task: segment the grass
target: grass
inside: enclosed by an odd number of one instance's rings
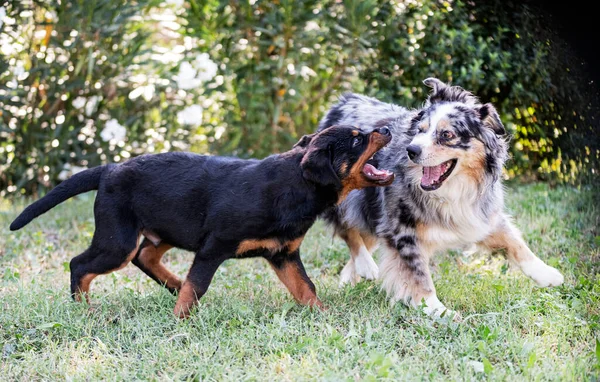
[[[25,204],[0,201],[0,379],[15,380],[306,380],[598,380],[600,369],[600,229],[600,199],[593,189],[553,188],[543,184],[509,187],[506,203],[534,252],[566,275],[566,285],[551,289],[538,289],[531,280],[506,265],[503,256],[478,256],[467,258],[456,252],[436,257],[435,278],[439,298],[449,307],[460,311],[464,319],[460,324],[435,321],[399,304],[391,306],[375,282],[362,282],[353,287],[337,288],[338,275],[348,256],[347,248],[320,221],[312,228],[302,247],[304,262],[322,300],[331,308],[324,313],[297,306],[263,259],[230,260],[221,267],[198,309],[188,321],[176,320],[171,312],[176,299],[131,265],[111,275],[98,278],[92,286],[92,299],[96,309],[91,312],[85,304],[71,302],[68,291],[68,260],[86,248],[93,234],[92,193],[62,204],[17,233],[9,232],[8,225]],[[168,266],[183,277],[193,257],[189,253],[174,250],[165,257]]]

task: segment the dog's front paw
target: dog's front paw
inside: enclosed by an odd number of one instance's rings
[[[547,287],[558,286],[564,283],[564,276],[556,269],[546,264],[540,260],[541,261],[532,262],[525,264],[522,268],[524,273],[532,279],[537,283],[539,287]]]
[[[343,286],[347,284],[353,285],[360,281],[360,276],[356,272],[355,264],[353,260],[349,260],[340,273],[340,277],[339,286]]]
[[[355,265],[356,273],[360,276],[366,279],[371,280],[376,280],[379,276],[379,269],[377,265],[373,259],[371,255],[367,250],[363,248],[355,259]]]
[[[429,316],[436,319],[444,319],[450,321],[460,321],[462,317],[459,312],[448,309],[437,297],[434,295],[429,297],[424,301],[420,304],[423,308],[423,312]]]

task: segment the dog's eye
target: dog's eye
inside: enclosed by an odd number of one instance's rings
[[[361,144],[362,140],[362,137],[358,136],[352,139],[352,147],[356,147],[357,145]]]
[[[454,138],[455,136],[453,132],[449,131],[444,131],[441,133],[441,137],[445,140],[449,140]]]

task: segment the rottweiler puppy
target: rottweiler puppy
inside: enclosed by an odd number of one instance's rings
[[[92,190],[98,190],[94,204],[95,231],[90,247],[70,261],[72,297],[80,302],[83,295],[87,302],[91,282],[98,276],[123,268],[131,261],[149,276],[178,296],[173,313],[182,318],[188,317],[190,310],[206,292],[217,268],[229,258],[264,257],[299,304],[323,307],[301,261],[299,249],[304,236],[320,214],[328,208],[340,203],[351,190],[372,186],[387,186],[395,179],[392,172],[377,169],[369,159],[392,139],[388,128],[381,128],[368,133],[351,126],[334,126],[315,134],[304,136],[290,151],[260,160],[245,160],[228,157],[207,156],[178,152],[143,155],[119,164],[110,164],[83,171],[62,182],[45,196],[26,208],[9,227],[16,231],[38,216],[71,197]],[[172,247],[193,251],[196,257],[183,283],[161,263],[162,256]]]

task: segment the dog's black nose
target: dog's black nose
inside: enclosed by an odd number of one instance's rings
[[[391,135],[391,133],[389,129],[385,127],[383,127],[381,128],[375,129],[375,131],[382,135],[386,136]]]
[[[420,155],[422,151],[420,146],[416,145],[409,145],[406,149],[408,153],[409,158],[412,160],[419,156]]]

